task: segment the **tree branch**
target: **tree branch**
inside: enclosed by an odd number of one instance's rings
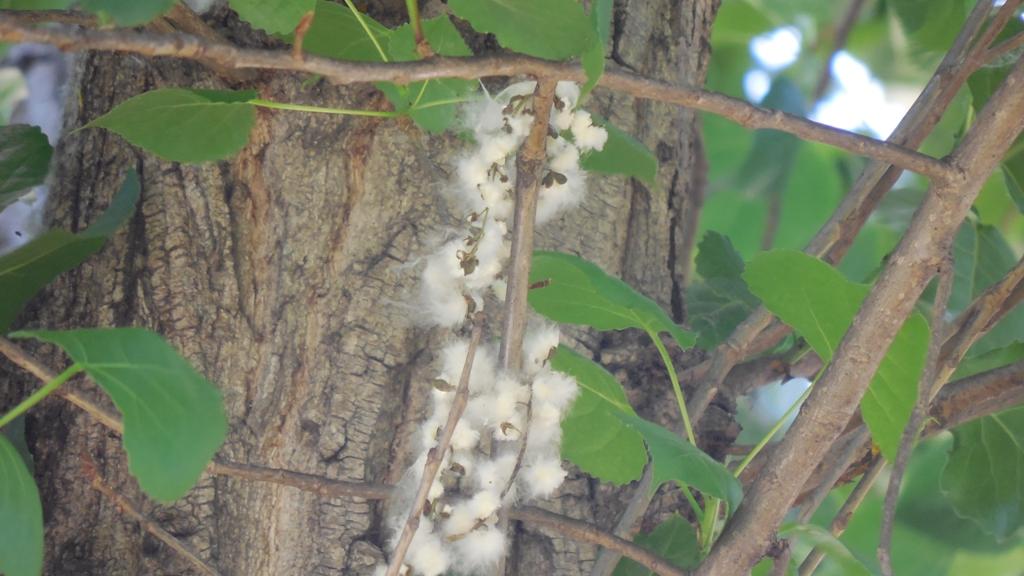
[[[961,31],[934,74],[888,140],[893,143],[911,148],[918,147],[936,125],[966,79],[977,66],[977,49],[972,50],[972,43],[982,28],[991,11],[991,1],[978,0]],[[876,160],[868,164],[829,220],[808,244],[805,252],[822,258],[832,264],[838,263],[852,244],[861,228],[882,198],[902,174],[902,169],[888,162]],[[694,422],[698,421],[731,369],[744,358],[774,346],[791,331],[763,307],[759,307],[716,349],[707,363],[696,367],[700,384],[687,406]]]
[[[879,546],[877,552],[880,565],[883,576],[892,576],[891,548],[893,527],[900,488],[911,454],[919,436],[923,422],[935,390],[940,389],[946,381],[935,379],[946,325],[945,315],[954,279],[953,254],[947,254],[946,262],[938,276],[938,285],[932,310],[931,333],[924,369],[919,380],[917,401],[914,406],[909,420],[902,434],[896,457],[893,464],[885,496]]]
[[[460,378],[449,412],[447,420],[436,446],[428,451],[419,485],[409,513],[387,568],[386,576],[398,576],[403,565],[406,554],[419,525],[429,493],[452,439],[456,427],[468,403],[470,377],[477,347],[481,337],[484,319],[481,311],[474,316],[472,332]]]
[[[61,27],[34,28],[37,17],[25,19],[22,12],[0,11],[0,42],[35,42],[55,45],[62,50],[90,50],[127,52],[148,56],[165,56],[191,59],[228,68],[281,70],[321,75],[338,84],[368,83],[382,81],[406,84],[414,81],[455,77],[467,79],[501,76],[527,75],[584,82],[587,76],[579,65],[560,63],[519,55],[503,55],[462,58],[438,57],[410,62],[382,63],[352,62],[309,56],[297,61],[287,51],[248,49],[180,34],[156,35],[119,30],[103,31]],[[599,86],[636,97],[664,102],[719,115],[749,129],[772,129],[790,133],[807,140],[825,143],[859,155],[879,159],[932,178],[944,177],[950,170],[943,161],[897,145],[828,126],[776,110],[767,110],[725,95],[690,87],[677,86],[620,70],[608,70],[600,79]]]
[[[892,341],[951,244],[956,231],[969,210],[982,185],[1024,127],[1024,101],[1019,96],[1024,87],[1024,59],[1016,64],[949,159],[957,173],[934,182],[902,239],[841,342],[832,361],[805,404],[798,418],[774,453],[774,459],[754,483],[730,525],[697,573],[704,576],[746,573],[762,555],[766,545],[811,474],[850,419]]]
[[[830,531],[834,537],[838,537],[842,535],[854,513],[864,500],[878,476],[884,467],[884,459],[879,457],[873,461],[872,465],[863,476],[835,516],[830,526]],[[824,553],[820,548],[815,547],[801,565],[799,569],[799,576],[811,576],[824,557]]]
[[[832,78],[832,64],[836,56],[844,47],[848,37],[859,17],[866,0],[851,0],[843,16],[835,30],[833,46],[820,75],[814,91],[812,101],[816,102],[820,100],[827,90]]]
[[[291,487],[323,497],[354,497],[369,500],[384,500],[390,497],[393,487],[388,485],[346,481],[293,471],[236,463],[213,461],[206,471],[215,475],[246,480],[271,483]],[[551,529],[566,537],[611,549],[664,576],[685,576],[686,573],[674,567],[667,561],[643,548],[587,523],[533,507],[524,506],[511,508],[507,513],[510,519]],[[52,372],[43,362],[29,354],[8,339],[0,337],[0,354],[5,356],[43,382],[52,381]],[[123,434],[123,426],[119,418],[110,414],[90,401],[74,403],[109,429],[119,434]]]

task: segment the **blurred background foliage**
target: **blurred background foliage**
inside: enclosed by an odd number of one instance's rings
[[[973,6],[971,0],[724,0],[712,31],[712,53],[707,88],[877,138],[887,138],[933,73]],[[720,118],[704,114],[702,123],[710,176],[698,235],[714,231],[726,236],[745,261],[764,248],[804,248],[850,188],[866,161],[835,149],[775,132],[751,132]],[[940,485],[954,440],[948,433],[920,445],[912,459],[898,509],[893,548],[895,573],[902,576],[959,574],[1024,575],[1024,534],[1012,529],[1001,541],[975,521],[959,517]],[[955,242],[956,280],[949,313],[957,312],[1016,263],[1024,247],[1024,192],[1024,143],[1019,142],[988,181]],[[870,282],[897,242],[928,186],[925,179],[905,173],[868,221],[839,267],[852,281]],[[1012,61],[1007,57],[973,74],[921,149],[938,158],[950,153]],[[1024,310],[1018,309],[975,346],[961,374],[1014,362],[1024,357]],[[886,478],[882,476],[841,539],[871,571],[878,573],[876,554]],[[745,437],[757,438],[765,422],[773,422],[806,387],[806,381],[797,385],[768,387],[757,399],[752,416],[744,409]],[[826,528],[853,485],[835,490],[813,521]],[[1019,516],[1024,485],[1024,451],[1017,446],[1017,500],[1000,503]],[[844,44],[832,57],[841,25],[853,2],[860,4]],[[812,548],[798,537],[794,541],[794,568]],[[817,574],[844,574],[843,567],[828,558]],[[1002,34],[1003,38],[1024,30],[1020,14]],[[725,338],[729,327],[717,326],[715,338]],[[763,561],[755,573],[768,574],[771,564]],[[730,324],[743,319],[745,313],[731,314]],[[705,289],[699,288],[690,297],[700,300]],[[691,308],[712,305],[707,301],[690,303]],[[719,281],[703,277],[702,287]],[[990,474],[986,468],[972,473]]]

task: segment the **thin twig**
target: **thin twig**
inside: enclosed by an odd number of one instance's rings
[[[813,94],[813,101],[816,102],[820,100],[827,90],[832,78],[832,64],[836,56],[845,46],[848,37],[858,19],[866,0],[851,0],[847,9],[835,30],[835,34],[832,49],[820,75]]]
[[[546,145],[551,107],[553,102],[556,80],[545,78],[538,82],[533,98],[533,110],[534,118],[530,132],[517,155],[515,195],[515,210],[512,232],[510,259],[507,274],[507,285],[499,360],[503,369],[517,373],[521,368],[522,346],[526,322],[527,296],[529,285],[529,274],[533,250],[536,210],[544,168],[547,160]]]
[[[168,532],[144,515],[124,497],[118,493],[102,479],[95,464],[87,454],[83,454],[82,469],[92,488],[113,502],[119,510],[137,522],[143,529],[151,534],[193,565],[199,572],[208,576],[220,576],[218,572],[203,560],[186,544]]]
[[[653,468],[649,462],[641,478],[637,484],[625,510],[619,518],[614,531],[615,536],[625,538],[631,538],[635,532],[652,499]],[[590,576],[609,576],[618,564],[622,555],[619,552],[608,548],[602,548],[590,572]]]
[[[321,75],[338,84],[368,83],[384,81],[406,84],[417,81],[452,77],[470,79],[489,77],[527,75],[585,82],[587,76],[579,65],[553,62],[521,55],[500,55],[463,58],[437,57],[420,61],[381,63],[341,61],[312,56],[296,62],[287,51],[248,49],[180,34],[156,35],[115,30],[94,30],[59,27],[36,28],[22,18],[20,12],[0,11],[0,42],[34,42],[54,45],[63,50],[90,50],[128,52],[148,56],[169,56],[216,64],[230,68],[284,70]],[[943,161],[904,147],[822,124],[776,110],[767,110],[728,96],[691,87],[677,86],[621,70],[609,69],[601,78],[598,85],[613,91],[699,110],[722,116],[742,126],[753,129],[770,129],[791,133],[803,139],[825,143],[859,155],[879,159],[932,178],[942,178],[951,172]]]
[[[830,530],[833,536],[838,537],[842,535],[854,513],[864,500],[884,466],[884,460],[879,456],[873,463],[843,504],[831,523]],[[799,568],[799,576],[811,576],[824,557],[824,552],[819,548],[814,548]]]
[[[1024,32],[1018,32],[1018,33],[987,50],[983,58],[986,63],[990,63],[995,61],[1003,56],[1024,46]]]
[[[386,572],[386,576],[398,576],[404,562],[406,554],[419,525],[431,487],[439,470],[445,455],[448,450],[456,427],[468,403],[470,377],[477,347],[481,337],[483,326],[483,314],[478,312],[474,317],[472,333],[468,347],[464,364],[458,385],[456,389],[447,420],[436,445],[428,451],[419,485],[408,516],[401,533]]]
[[[522,368],[522,351],[526,325],[527,299],[529,288],[529,276],[532,259],[536,214],[544,168],[547,163],[547,142],[551,109],[554,101],[557,82],[554,78],[538,78],[532,104],[534,118],[529,132],[517,155],[515,194],[515,205],[509,262],[507,270],[507,285],[503,313],[502,339],[499,350],[499,362],[502,368],[511,373],[518,373]],[[505,489],[501,493],[503,498],[515,481],[525,454],[530,413],[528,408],[528,417],[518,446],[516,463]],[[499,516],[498,529],[508,535],[508,515],[503,511]],[[495,570],[497,574],[504,574],[504,556]]]
[[[814,489],[803,503],[798,517],[799,523],[806,523],[810,522],[814,514],[821,505],[849,467],[854,463],[859,456],[859,448],[866,442],[870,440],[870,436],[866,427],[860,427],[847,439],[840,439],[836,444],[842,443],[842,449],[838,452],[837,456],[831,463],[823,478]]]
[[[893,525],[901,484],[910,456],[917,441],[929,405],[935,390],[939,389],[945,382],[935,379],[946,325],[945,315],[952,288],[954,277],[953,259],[950,253],[944,266],[938,275],[938,285],[932,309],[931,328],[931,335],[924,368],[919,381],[918,399],[914,406],[911,416],[902,434],[896,457],[893,463],[889,481],[885,496],[879,546],[877,552],[883,576],[892,576],[891,550]]]
[[[972,57],[972,43],[986,22],[991,8],[990,0],[978,0],[953,45],[943,58],[936,71],[887,141],[910,148],[917,148],[933,129],[975,66]],[[808,244],[805,252],[820,257],[833,264],[838,263],[852,244],[861,228],[882,198],[902,174],[902,169],[889,162],[876,159],[868,164],[829,220]],[[762,305],[737,327],[726,341],[715,349],[710,360],[695,368],[699,384],[687,407],[694,422],[699,420],[731,369],[744,358],[773,347],[790,332],[789,328],[774,318]]]
[[[731,575],[748,571],[764,552],[764,545],[776,530],[811,475],[853,414],[895,336],[910,313],[936,266],[940,265],[982,184],[1024,128],[1024,100],[1018,96],[1024,91],[1024,59],[1016,64],[948,159],[956,173],[947,180],[934,181],[901,240],[838,347],[832,361],[805,404],[801,414],[776,449],[776,456],[746,494],[746,504],[741,505],[716,546],[696,574],[703,576]]]
[[[1024,403],[1024,388],[1019,384],[1024,375],[1024,361],[1016,364],[956,381],[945,387],[936,397],[930,413],[930,424],[925,431],[926,436],[973,420]],[[369,500],[383,500],[389,498],[393,489],[390,485],[344,481],[317,475],[252,465],[224,462],[213,462],[206,471],[215,475],[291,487],[326,498],[344,498],[351,497]],[[550,528],[569,538],[611,549],[661,574],[683,574],[644,549],[587,523],[530,507],[517,507],[509,510],[509,517],[514,520]],[[0,354],[11,359],[41,380],[48,381],[52,372],[39,360],[25,352],[8,340],[0,338]],[[104,419],[99,420],[112,431],[121,434],[122,424],[116,416],[111,415],[112,424]],[[96,416],[97,412],[83,408],[90,416]]]
[[[644,566],[650,570],[662,576],[687,576],[686,572],[676,567],[666,560],[637,545],[611,534],[602,531],[587,523],[562,516],[539,508],[526,506],[512,509],[508,514],[511,519],[535,525],[547,527],[560,536],[575,540],[593,543],[606,548],[612,549]]]
[[[965,356],[973,344],[992,328],[1018,303],[1024,284],[1024,256],[1008,273],[979,296],[954,320],[942,348],[937,378],[948,379]]]
[[[107,428],[119,434],[123,434],[123,426],[118,416],[68,386],[64,386],[58,389],[54,394],[63,398],[83,410]],[[44,383],[49,382],[56,378],[57,374],[8,339],[0,336],[0,353]]]

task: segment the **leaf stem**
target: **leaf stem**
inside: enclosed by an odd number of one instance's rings
[[[648,333],[659,352],[664,363],[674,390],[676,398],[687,436],[692,445],[696,446],[695,436],[686,407],[685,397],[681,388],[678,377],[670,356],[668,352],[657,333],[648,330]]]
[[[6,425],[16,418],[24,413],[37,404],[53,392],[69,379],[83,370],[79,364],[75,363],[20,403],[9,411],[2,417],[0,417],[0,428]]]
[[[355,6],[352,0],[345,0],[345,3],[368,36],[378,52],[384,63],[390,62],[387,56],[378,40],[369,27],[359,10]]]
[[[704,510],[696,500],[692,492],[687,484],[678,480],[677,482],[681,490],[684,494],[688,502],[692,508],[696,516],[704,516]]]
[[[298,104],[277,102],[260,99],[252,99],[246,103],[265,108],[304,112],[343,115],[391,118],[401,116],[403,113],[392,111],[385,111],[354,109],[348,109],[330,108]]]
[[[700,525],[701,555],[706,556],[710,550],[713,543],[721,504],[721,500],[714,498],[710,498],[706,503],[706,507],[702,517]]]
[[[414,104],[409,110],[421,110],[453,104],[458,104],[470,101],[470,98],[451,98],[436,100],[420,105]]]

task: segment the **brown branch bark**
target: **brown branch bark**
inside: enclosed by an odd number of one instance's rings
[[[854,513],[864,500],[878,476],[884,467],[884,460],[880,457],[875,460],[856,486],[835,516],[830,526],[830,531],[834,537],[838,537],[842,535]],[[811,576],[824,557],[822,549],[815,547],[801,565],[799,569],[799,576]]]
[[[888,140],[893,143],[911,148],[917,148],[933,129],[971,72],[978,67],[978,48],[972,49],[974,39],[982,29],[991,10],[991,2],[979,0],[972,11],[950,50],[946,54],[934,74]],[[868,163],[833,215],[804,250],[833,264],[840,262],[861,228],[882,198],[902,174],[902,169],[888,162],[876,160]],[[700,384],[687,405],[693,422],[698,421],[732,368],[744,358],[763,350],[770,349],[789,333],[790,329],[775,319],[768,310],[760,306],[714,352],[710,360],[696,369]]]
[[[420,523],[430,490],[451,442],[456,427],[468,403],[470,377],[477,347],[480,341],[484,323],[483,314],[479,312],[474,316],[472,333],[468,347],[465,360],[446,423],[436,445],[428,451],[422,474],[415,497],[386,571],[386,576],[397,576],[403,566],[406,554]]]
[[[858,19],[867,0],[851,0],[843,16],[835,30],[834,40],[830,54],[826,61],[814,90],[812,101],[816,102],[820,100],[827,90],[832,79],[832,72],[831,67],[836,55],[844,48],[848,37]]]
[[[928,348],[925,366],[919,381],[918,397],[909,420],[903,432],[891,473],[885,496],[879,546],[877,552],[882,574],[886,576],[892,576],[891,548],[892,544],[892,533],[900,487],[913,449],[916,444],[924,419],[935,390],[940,389],[946,380],[936,380],[936,375],[946,323],[945,316],[954,278],[953,259],[950,253],[943,268],[938,276],[939,280],[932,311],[931,326],[931,337]]]
[[[1014,67],[950,158],[953,176],[935,181],[901,241],[839,346],[834,358],[806,403],[800,416],[774,453],[774,458],[751,488],[730,525],[697,573],[704,576],[742,573],[750,569],[762,555],[770,538],[798,496],[803,485],[850,419],[887,349],[950,246],[956,230],[969,210],[983,183],[1024,127],[1024,100],[1018,96],[1024,88],[1024,60]]]
[[[381,64],[343,61],[312,56],[296,61],[287,51],[247,49],[180,34],[155,35],[118,30],[106,31],[66,28],[36,28],[31,25],[37,20],[24,20],[21,12],[0,11],[0,42],[35,42],[55,45],[62,50],[93,50],[135,53],[146,56],[165,56],[197,60],[206,64],[236,69],[281,70],[321,75],[338,84],[366,83],[384,81],[406,84],[414,81],[454,77],[468,79],[488,77],[525,75],[585,82],[587,76],[579,65],[558,63],[520,55],[504,55],[463,58],[437,57],[420,61]],[[598,85],[611,90],[641,98],[659,101],[716,114],[751,129],[771,129],[791,133],[804,139],[828,144],[862,156],[878,158],[929,177],[943,177],[949,170],[942,161],[898,145],[831,127],[776,110],[767,110],[728,96],[691,87],[678,86],[615,69],[606,71]]]
[[[211,474],[243,480],[272,483],[287,486],[328,498],[352,497],[370,500],[384,500],[390,497],[393,488],[389,485],[346,481],[298,472],[237,463],[213,461],[206,470]],[[657,573],[667,576],[685,576],[685,572],[674,567],[667,561],[643,548],[587,523],[533,507],[521,506],[508,510],[508,519],[548,528],[570,538],[612,549]],[[0,337],[0,353],[43,382],[51,381],[53,373],[42,361],[29,354],[9,340]],[[109,429],[119,434],[123,434],[123,426],[120,419],[89,400],[76,405]]]

